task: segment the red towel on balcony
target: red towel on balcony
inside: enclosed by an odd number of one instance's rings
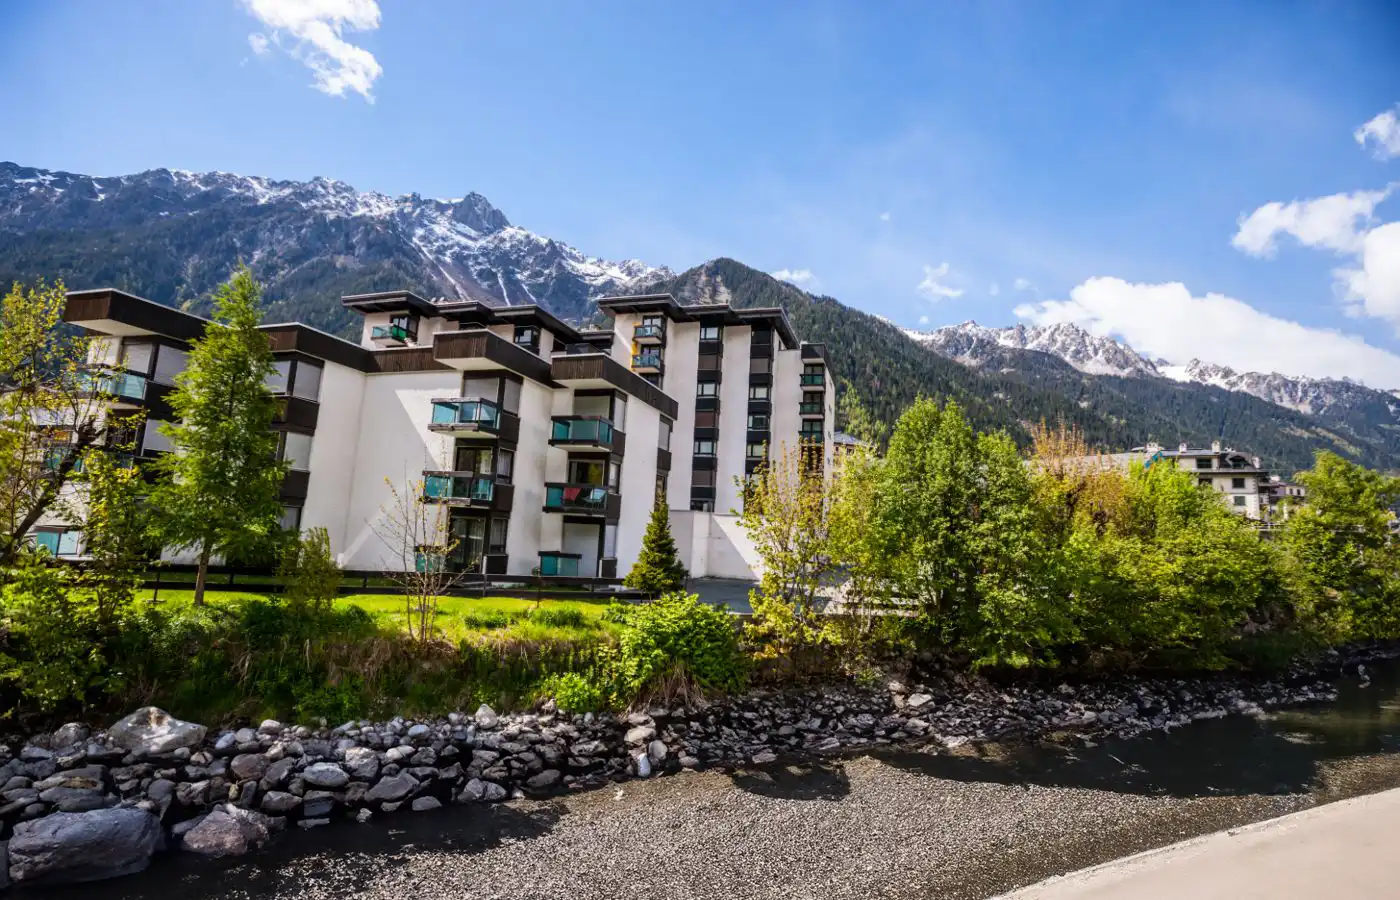
[[[567,503],[575,502],[578,498],[581,492],[581,488],[575,487],[566,487],[563,492],[563,501]]]

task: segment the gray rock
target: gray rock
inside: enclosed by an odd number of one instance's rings
[[[411,804],[411,810],[415,812],[419,812],[435,810],[442,808],[442,804],[437,798],[430,796],[422,796],[413,800]]]
[[[53,756],[53,752],[45,748],[33,745],[23,747],[19,755],[21,760],[27,762],[36,762],[50,760]]]
[[[146,790],[146,796],[150,799],[158,802],[167,800],[173,797],[176,787],[175,782],[162,778],[153,781]]]
[[[777,760],[777,754],[768,750],[763,750],[753,755],[751,759],[753,763],[761,765],[771,763]]]
[[[558,785],[562,778],[562,774],[559,770],[550,769],[541,772],[526,780],[525,785],[532,790],[548,790]]]
[[[134,712],[116,723],[108,729],[108,735],[114,744],[135,754],[156,755],[171,753],[178,749],[196,747],[203,741],[207,733],[205,726],[182,721],[155,707],[145,707]]]
[[[933,698],[927,694],[917,693],[909,696],[905,702],[905,707],[909,709],[916,710],[921,708],[931,702]]]
[[[329,825],[331,820],[328,818],[309,818],[300,820],[297,824],[302,830],[308,830]]]
[[[77,813],[100,809],[106,805],[105,796],[102,790],[82,788],[54,787],[40,793],[39,800],[52,806],[59,812]]]
[[[370,821],[373,817],[373,811],[367,808],[361,808],[356,814],[355,821],[360,824],[364,824]]]
[[[335,809],[338,802],[335,796],[326,792],[310,792],[302,802],[302,815],[308,818],[328,817]]]
[[[420,723],[414,725],[407,730],[407,737],[411,739],[416,739],[428,735],[431,731],[430,726]]]
[[[405,772],[397,775],[382,777],[375,786],[366,793],[365,798],[366,802],[374,803],[379,802],[395,802],[403,800],[419,787],[419,781]]]
[[[262,777],[263,783],[269,787],[278,787],[286,782],[294,769],[297,761],[291,758],[285,758],[270,764]]]
[[[375,751],[366,747],[350,747],[345,752],[345,767],[354,778],[372,782],[379,773],[379,760]]]
[[[281,815],[291,811],[302,803],[301,799],[289,793],[278,791],[271,791],[264,795],[261,804],[261,809],[266,812]]]
[[[577,743],[570,747],[570,751],[574,756],[587,757],[600,756],[604,755],[607,751],[606,745],[600,740],[590,740]]]
[[[88,727],[82,723],[76,722],[71,722],[62,726],[54,732],[51,738],[51,746],[58,748],[66,748],[86,741],[90,734]]]
[[[278,721],[270,719],[266,719],[259,725],[258,730],[259,734],[274,735],[279,735],[283,730],[283,725]]]
[[[697,769],[701,763],[699,759],[692,755],[681,755],[678,760],[681,766],[686,769]]]
[[[333,763],[323,762],[311,765],[301,772],[301,777],[307,784],[317,788],[332,790],[343,789],[350,779],[349,775],[337,765]]]
[[[8,849],[10,878],[17,882],[54,884],[92,881],[134,873],[145,869],[162,836],[159,821],[145,810],[117,808],[75,813],[56,813],[37,820],[16,825]]]
[[[485,729],[493,729],[498,725],[500,720],[498,714],[487,705],[482,704],[478,709],[475,715],[475,721],[478,727]]]
[[[7,889],[10,885],[9,868],[8,841],[0,841],[0,891]]]
[[[666,760],[669,751],[667,746],[662,740],[653,740],[647,747],[648,754],[654,766],[662,763]]]
[[[631,728],[626,732],[625,741],[630,745],[644,745],[656,738],[656,730],[653,726],[647,725],[638,725]]]
[[[264,776],[270,765],[270,761],[266,755],[253,753],[236,755],[229,763],[229,769],[240,780],[259,779]]]
[[[496,783],[473,778],[466,784],[458,798],[460,802],[499,802],[507,798],[508,794],[504,787]]]
[[[225,805],[215,809],[194,828],[185,833],[182,846],[186,851],[209,857],[225,857],[240,856],[267,843],[272,830],[268,818],[260,813],[230,805]]]

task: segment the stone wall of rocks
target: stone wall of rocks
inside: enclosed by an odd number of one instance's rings
[[[563,714],[548,705],[536,712],[500,716],[488,707],[432,721],[349,722],[334,728],[289,726],[273,721],[216,733],[148,707],[99,732],[78,723],[0,747],[0,881],[39,883],[91,880],[138,871],[162,848],[214,857],[247,854],[287,827],[314,828],[339,820],[364,822],[387,815],[435,810],[449,803],[492,803],[691,769],[769,764],[785,757],[846,753],[894,743],[950,747],[970,741],[1039,736],[1054,732],[1125,736],[1184,725],[1195,720],[1334,699],[1333,688],[1321,681],[1138,680],[1109,685],[993,687],[932,678],[895,680],[873,690],[840,687],[781,693],[755,693],[704,708],[653,710],[623,716]]]

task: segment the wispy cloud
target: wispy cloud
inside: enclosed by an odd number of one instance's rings
[[[1375,207],[1388,197],[1391,191],[1389,186],[1382,190],[1341,193],[1323,197],[1286,203],[1276,201],[1263,205],[1239,220],[1237,232],[1232,239],[1233,246],[1251,255],[1265,257],[1272,256],[1276,249],[1276,238],[1282,234],[1290,235],[1304,246],[1351,253],[1360,251],[1367,224],[1372,222]]]
[[[1400,156],[1400,115],[1400,103],[1393,108],[1380,113],[1357,129],[1354,133],[1355,140],[1364,148],[1370,148],[1378,159],[1385,160]]]
[[[242,0],[247,11],[271,30],[269,35],[257,33],[250,35],[249,42],[256,54],[262,55],[274,44],[308,67],[314,75],[313,87],[329,95],[343,97],[348,92],[358,93],[368,102],[373,102],[372,87],[383,71],[373,53],[342,38],[345,31],[372,31],[380,26],[380,10],[376,0]]]
[[[919,316],[918,323],[919,325],[924,326],[930,324],[930,319],[927,315]]]
[[[882,222],[891,222],[891,213],[887,211],[879,214],[879,220]]]
[[[950,274],[950,264],[945,261],[938,266],[924,265],[923,269],[924,279],[918,283],[916,290],[930,299],[936,301],[947,298],[957,298],[963,294],[964,290],[944,284],[942,280]]]
[[[1182,283],[1134,284],[1116,278],[1098,277],[1085,281],[1072,290],[1069,299],[1019,305],[1016,315],[1038,325],[1072,322],[1095,334],[1122,338],[1139,351],[1181,364],[1194,357],[1225,364],[1240,370],[1271,372],[1282,366],[1286,374],[1358,379],[1378,388],[1400,388],[1400,356],[1366,343],[1362,338],[1331,330],[1313,328],[1265,313],[1240,300],[1214,293],[1195,297]]]
[[[773,277],[792,284],[808,292],[818,289],[820,281],[810,269],[788,269],[784,268],[770,273]]]
[[[1013,286],[1016,291],[1029,291],[1034,290],[1034,286],[1029,279],[1022,277],[1017,277],[1014,281]]]

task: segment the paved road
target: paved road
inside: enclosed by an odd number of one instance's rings
[[[1213,834],[1055,878],[1003,896],[1002,900],[1173,900],[1186,897],[1195,900],[1311,900],[1315,898],[1378,898],[1400,896],[1400,882],[1394,864],[1395,847],[1400,846],[1400,793],[1398,789],[1311,809],[1246,827]]]

